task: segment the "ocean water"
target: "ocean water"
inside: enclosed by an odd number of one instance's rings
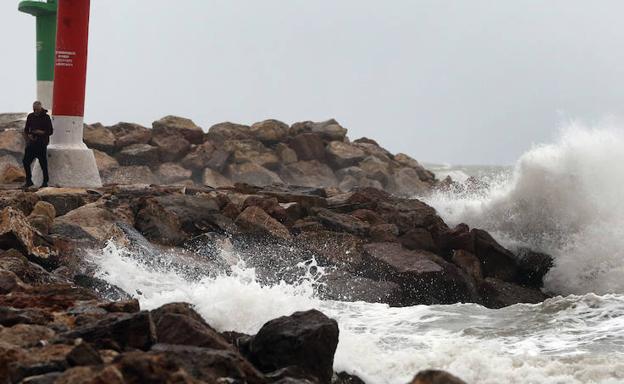
[[[572,126],[561,132],[558,142],[534,147],[522,156],[514,167],[442,167],[436,170],[441,177],[445,171],[462,183],[470,174],[482,178],[488,184],[470,191],[439,192],[422,198],[435,207],[449,224],[464,222],[490,231],[508,247],[527,246],[552,254],[556,264],[547,276],[545,289],[558,296],[536,305],[520,305],[494,310],[471,304],[393,308],[380,304],[320,300],[315,294],[323,272],[312,260],[294,265],[300,277],[290,284],[283,281],[263,282],[247,255],[238,254],[225,245],[216,254],[223,267],[201,273],[201,266],[177,260],[175,252],[147,257],[135,248],[122,248],[112,243],[92,256],[101,277],[135,295],[144,308],[154,308],[168,302],[183,301],[193,303],[200,314],[217,329],[254,333],[268,320],[300,310],[316,308],[339,321],[340,339],[335,359],[335,369],[358,375],[368,383],[407,383],[418,370],[430,368],[444,369],[471,383],[544,383],[553,384],[598,383],[607,384],[624,383],[624,204],[621,198],[624,181],[624,132],[610,128],[596,129]]]

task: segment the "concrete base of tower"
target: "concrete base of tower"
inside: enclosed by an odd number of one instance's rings
[[[58,147],[51,144],[48,148],[48,153],[49,185],[56,187],[96,188],[102,186],[102,184],[93,151],[85,146],[84,148],[76,147]],[[42,173],[39,166],[35,166],[33,170],[33,180],[36,185],[40,185],[42,181]]]

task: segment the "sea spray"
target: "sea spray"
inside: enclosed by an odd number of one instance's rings
[[[324,301],[316,298],[315,291],[318,286],[318,272],[313,261],[295,266],[300,272],[301,279],[294,283],[263,284],[258,280],[255,269],[247,267],[245,259],[236,254],[226,255],[229,260],[237,260],[227,271],[191,279],[184,271],[168,265],[153,263],[128,249],[110,242],[104,250],[93,254],[99,276],[131,293],[140,300],[143,309],[152,309],[169,302],[185,301],[193,304],[206,321],[219,330],[232,330],[254,334],[268,320],[297,311],[316,308],[339,321],[340,339],[334,366],[335,370],[357,374],[369,384],[396,384],[408,382],[417,371],[428,368],[445,369],[471,383],[505,383],[575,384],[588,383],[615,384],[624,381],[624,365],[621,352],[624,341],[624,295],[597,296],[592,294],[581,296],[557,297],[536,305],[516,305],[498,310],[488,309],[475,304],[459,304],[444,306],[420,306],[393,308],[386,305],[357,302]]]
[[[611,127],[599,129],[583,127],[579,124],[573,124],[562,131],[559,138],[554,144],[536,146],[520,157],[511,176],[503,174],[490,180],[490,187],[485,191],[455,192],[439,192],[423,199],[435,208],[450,225],[462,222],[489,231],[507,247],[525,246],[551,254],[555,259],[555,266],[545,278],[546,289],[555,294],[624,293],[624,203],[621,197],[624,186],[624,131]]]

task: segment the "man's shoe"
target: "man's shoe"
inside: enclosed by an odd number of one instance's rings
[[[48,183],[47,182],[43,182],[40,188],[44,188],[48,187]]]
[[[32,181],[26,181],[26,182],[23,186],[24,189],[26,189],[34,185]]]

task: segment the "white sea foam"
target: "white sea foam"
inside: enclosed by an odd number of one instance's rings
[[[488,190],[461,194],[442,192],[423,199],[438,210],[442,217],[451,224],[462,222],[491,231],[506,245],[525,245],[552,254],[555,258],[555,266],[546,278],[546,286],[550,291],[562,294],[607,293],[624,293],[624,172],[624,131],[615,127],[587,128],[577,123],[563,129],[557,143],[536,146],[519,159],[511,176],[493,180]]]
[[[316,308],[339,321],[340,341],[335,357],[335,369],[359,375],[369,384],[405,383],[419,370],[429,368],[445,369],[463,378],[469,383],[563,383],[570,384],[590,383],[615,384],[624,381],[624,360],[621,355],[624,341],[624,296],[598,296],[594,295],[559,297],[538,305],[518,305],[499,310],[491,310],[472,304],[391,308],[385,305],[354,302],[322,301],[315,297],[315,278],[311,268],[302,267],[300,283],[263,285],[257,281],[254,269],[246,268],[243,260],[231,266],[230,272],[211,277],[189,280],[166,266],[143,263],[139,257],[110,243],[103,252],[95,254],[95,261],[99,267],[99,276],[133,294],[140,300],[143,308],[154,308],[167,302],[182,301],[193,303],[204,318],[219,330],[235,330],[253,334],[268,320],[300,310]]]

